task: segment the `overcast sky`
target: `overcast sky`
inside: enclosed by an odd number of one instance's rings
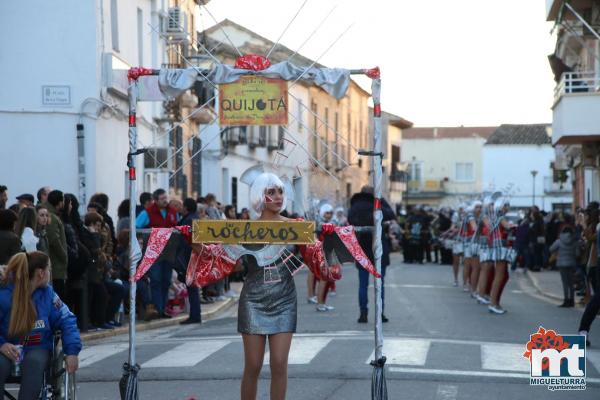
[[[335,11],[307,44],[299,52],[329,67],[358,68],[380,65],[382,72],[382,109],[411,120],[417,126],[484,126],[505,123],[530,123],[551,122],[551,107],[554,83],[546,58],[553,50],[554,42],[550,34],[552,24],[545,22],[545,0],[529,0],[309,0],[280,42],[295,51],[335,5]],[[274,41],[278,38],[304,0],[212,0],[207,7],[217,20],[228,18]],[[209,15],[201,9],[201,29],[215,25]],[[324,56],[319,57],[351,23],[351,28]]]

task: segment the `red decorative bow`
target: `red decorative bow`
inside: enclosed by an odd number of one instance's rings
[[[191,227],[187,225],[182,225],[184,226],[177,226],[176,228],[182,235],[185,240],[186,240],[190,245],[192,241],[192,234]]]
[[[260,71],[266,69],[271,66],[270,60],[263,56],[254,54],[249,54],[242,56],[238,57],[235,64],[235,68],[240,69],[244,69],[256,71]]]

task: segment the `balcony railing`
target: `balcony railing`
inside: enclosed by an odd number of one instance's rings
[[[554,182],[552,177],[551,176],[547,177],[544,177],[544,192],[547,194],[558,194],[562,193],[567,194],[572,191],[572,185],[569,179],[563,183],[558,182]]]
[[[390,175],[390,180],[391,182],[395,182],[406,183],[408,179],[408,178],[407,174],[403,171],[396,171],[391,174]]]
[[[408,190],[410,192],[443,192],[444,190],[443,182],[439,180],[426,180],[422,181],[418,180],[409,180],[407,184]]]
[[[555,88],[554,95],[555,102],[559,100],[559,98],[565,94],[578,93],[583,93],[600,92],[600,76],[592,71],[583,72],[579,71],[577,72],[564,72],[560,81]]]

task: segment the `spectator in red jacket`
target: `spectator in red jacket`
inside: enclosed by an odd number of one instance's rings
[[[139,214],[136,219],[136,227],[140,229],[145,228],[169,228],[177,226],[179,218],[176,210],[169,205],[168,195],[164,189],[158,189],[152,193],[153,203]],[[168,298],[168,291],[171,284],[173,265],[170,260],[174,259],[174,255],[163,254],[162,259],[157,262],[150,268],[149,272],[152,302],[158,314],[162,318],[172,318],[163,312]]]

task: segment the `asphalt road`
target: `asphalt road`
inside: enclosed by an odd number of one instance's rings
[[[541,326],[565,334],[575,334],[581,310],[560,309],[553,303],[534,294],[525,277],[518,273],[511,276],[502,302],[508,313],[501,316],[491,314],[460,289],[451,286],[451,268],[447,266],[401,264],[399,256],[394,255],[386,277],[386,315],[391,319],[384,327],[385,342],[384,353],[388,358],[386,373],[389,399],[447,400],[464,399],[600,399],[600,351],[593,347],[587,350],[587,390],[575,392],[551,392],[547,388],[529,386],[529,363],[522,355],[530,335]],[[288,399],[335,400],[370,399],[371,367],[367,364],[372,358],[374,341],[372,324],[358,324],[357,273],[353,266],[346,266],[342,281],[338,283],[337,295],[329,303],[337,308],[330,313],[319,313],[306,302],[306,272],[299,273],[296,278],[299,296],[299,321],[290,356]],[[173,327],[139,334],[138,360],[142,367],[140,374],[141,399],[198,399],[238,399],[243,360],[242,343],[236,332],[236,308],[233,307],[220,318],[197,326]],[[118,399],[117,383],[121,375],[121,367],[127,356],[127,336],[121,336],[88,344],[81,356],[82,367],[78,375],[80,399]],[[268,399],[269,369],[265,364],[259,387],[259,399]],[[600,321],[589,339],[600,347]],[[372,309],[369,316],[372,323]]]

